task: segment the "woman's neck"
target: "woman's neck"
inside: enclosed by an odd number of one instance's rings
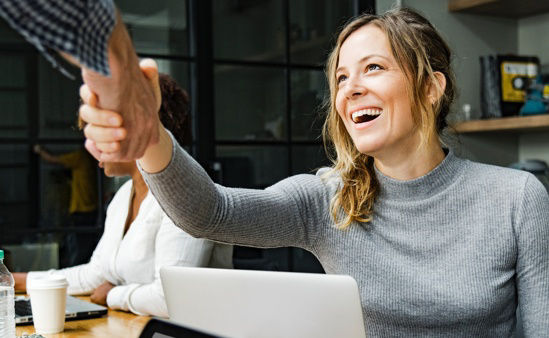
[[[430,141],[427,145],[419,147],[415,145],[407,148],[405,147],[382,156],[376,156],[374,162],[377,169],[386,176],[399,180],[411,180],[422,176],[430,172],[444,160],[445,154],[439,141],[438,139]]]
[[[136,200],[142,200],[144,196],[148,194],[148,188],[136,164],[135,163],[132,167],[130,174],[132,181],[133,188],[134,194],[133,194]]]
[[[131,175],[134,192],[134,195],[136,200],[142,200],[144,196],[148,193],[148,188],[142,176],[138,170]]]
[[[124,228],[123,235],[124,237],[130,227],[133,222],[137,217],[141,204],[145,198],[148,192],[148,188],[142,176],[136,166],[135,167],[131,174],[132,182],[132,194],[130,200],[126,222]]]

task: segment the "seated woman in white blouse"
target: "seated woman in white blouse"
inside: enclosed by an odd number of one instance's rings
[[[131,179],[118,190],[108,207],[103,234],[91,258],[89,263],[55,271],[66,276],[69,284],[68,293],[74,295],[91,295],[92,302],[141,315],[168,317],[166,305],[159,275],[159,269],[163,266],[186,266],[232,268],[232,246],[212,242],[207,240],[194,238],[177,227],[172,222],[162,210],[146,185],[134,161],[118,163],[100,163],[108,177],[131,175]],[[190,136],[190,127],[188,113],[188,96],[169,76],[161,74],[160,79],[162,98],[162,104],[159,115],[164,126],[169,129],[182,145],[189,144]],[[27,273],[14,273],[15,289],[19,291],[25,291],[27,277],[45,272],[31,272]]]

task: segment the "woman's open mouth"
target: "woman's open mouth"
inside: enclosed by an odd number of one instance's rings
[[[367,109],[363,109],[352,113],[352,118],[353,122],[357,124],[371,121],[375,119],[379,116],[381,115],[382,111],[381,109],[375,108],[369,108]]]

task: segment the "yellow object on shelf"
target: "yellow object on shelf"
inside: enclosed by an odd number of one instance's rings
[[[535,78],[538,73],[538,65],[533,62],[503,61],[501,64],[501,79],[502,101],[507,102],[525,102],[525,89],[528,85],[529,80]]]

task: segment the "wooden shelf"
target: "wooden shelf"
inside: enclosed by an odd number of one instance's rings
[[[549,131],[549,114],[545,114],[541,115],[524,117],[511,117],[492,119],[467,121],[454,125],[453,128],[456,132],[461,134],[470,133],[505,132],[510,132],[519,133],[533,131]]]
[[[519,18],[546,13],[549,12],[549,1],[545,0],[472,0],[448,0],[448,11],[455,12],[476,14],[496,16],[511,18]]]

